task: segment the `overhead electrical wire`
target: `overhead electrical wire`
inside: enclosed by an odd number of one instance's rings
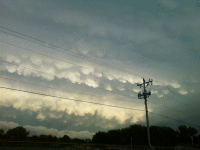
[[[100,65],[108,67],[108,66],[111,67],[113,67],[111,68],[119,71],[123,71],[124,73],[124,71],[128,72],[128,71],[117,67],[115,66],[109,65],[96,60],[87,56],[86,56],[72,52],[70,53],[74,53],[74,54],[79,56],[75,56],[83,59],[84,59],[88,61],[97,63],[98,65],[100,62]],[[50,45],[54,47],[60,48],[61,49],[66,50],[68,49],[64,49],[55,45],[51,44],[48,43],[37,39],[26,35],[20,33],[12,30],[10,29],[8,29],[2,26],[0,26],[0,27],[5,29],[16,33],[27,37],[43,43]],[[166,116],[164,116],[150,112],[150,113],[161,116],[162,117],[163,117],[174,120],[180,122],[187,124],[190,124],[185,122],[184,122],[171,118],[170,118]],[[132,72],[129,72],[130,73],[128,74],[132,74]],[[139,77],[142,77],[140,76],[136,75]],[[193,126],[195,126],[194,124]],[[199,127],[198,125],[197,127]],[[83,57],[85,58],[82,58]],[[88,60],[89,59],[91,60]],[[135,73],[134,74],[135,76]]]
[[[118,106],[105,104],[100,103],[90,102],[82,100],[68,98],[57,96],[50,95],[41,93],[26,91],[13,88],[5,87],[0,86],[0,88],[5,89],[11,90],[13,91],[24,92],[26,93],[38,95],[51,97],[53,98],[64,99],[72,101],[81,102],[86,103],[99,105],[113,107],[127,109],[132,110],[143,111],[145,110],[142,110],[130,108]]]
[[[189,101],[187,100],[190,100],[190,102],[193,101],[195,101],[189,98],[186,98],[182,96],[181,95],[174,92],[168,87],[167,87],[170,92],[182,98],[183,99],[185,99],[188,103]],[[196,106],[197,108],[198,106],[194,103],[190,103]],[[176,100],[180,102],[182,101],[178,100]],[[184,104],[187,105],[189,104]]]
[[[83,59],[88,58],[85,60],[92,62],[93,62],[100,65],[117,70],[121,72],[125,72],[132,75],[136,75],[137,77],[141,77],[142,79],[142,76],[126,70],[119,68],[115,66],[104,63],[89,57],[73,52],[70,51],[66,49],[60,47],[43,41],[26,35],[10,29],[6,28],[2,26],[0,26],[2,28],[7,30],[18,34],[35,40],[45,44],[48,44],[46,45],[45,45],[32,41],[30,41],[26,39],[16,35],[0,30],[0,31],[5,33],[8,34],[9,34],[18,38],[20,38],[24,40],[26,40],[33,43],[41,45],[45,47],[51,48],[51,49],[65,53],[72,55],[76,57],[80,57],[78,58],[83,57],[85,57],[81,59]],[[68,64],[72,64],[76,66],[86,68],[86,69],[94,71],[94,70],[91,69],[86,67],[82,66],[69,62],[53,57],[37,52],[36,52],[32,50],[28,49],[12,44],[1,40],[1,42],[14,46],[21,48],[25,50],[33,52],[47,57],[51,58],[68,63]],[[106,73],[104,73],[102,74],[108,75],[115,78],[114,76]],[[101,73],[103,72],[96,71],[95,69],[95,72]],[[46,46],[49,45],[54,46],[52,47]],[[127,89],[125,90],[128,90],[129,92],[133,92]],[[93,61],[88,60],[88,59],[92,59]],[[123,80],[125,79],[119,78],[117,78]],[[57,50],[59,49],[58,48],[63,50],[61,51],[62,50]],[[81,56],[77,56],[75,55],[79,55]],[[74,54],[69,54],[72,53]],[[63,51],[64,50],[66,51]],[[94,62],[95,61],[97,62]]]
[[[37,52],[34,51],[26,48],[24,48],[20,46],[15,45],[4,41],[0,40],[0,42],[2,42],[10,45],[16,47],[29,51],[42,55],[50,58],[65,62],[71,64],[76,65],[74,66],[82,67],[82,66],[74,64],[75,63],[68,62],[57,58],[46,55],[41,53]],[[172,108],[162,105],[160,106],[165,107],[172,110]],[[148,102],[155,104],[157,104],[151,101]],[[125,89],[129,91],[131,90]],[[174,110],[178,112],[180,111]],[[103,72],[98,72],[101,73]]]
[[[52,44],[50,44],[41,40],[34,38],[18,32],[4,27],[2,26],[0,26],[2,28],[10,31],[24,36],[35,40],[45,44],[47,44],[47,45],[45,45],[32,41],[26,39],[16,35],[0,30],[0,31],[5,33],[8,34],[9,34],[18,38],[20,38],[24,40],[26,40],[33,43],[41,45],[45,47],[47,47],[51,49],[65,53],[72,55],[74,55],[76,57],[84,57],[88,58],[86,60],[109,68],[111,68],[115,70],[117,70],[121,72],[125,72],[132,75],[136,75],[137,77],[141,77],[142,79],[142,76],[128,71],[117,67],[112,65],[107,64],[96,60],[98,63],[97,63],[93,61],[87,60],[90,59],[94,60],[96,59],[93,59],[84,55],[79,54],[60,47]],[[68,64],[72,64],[76,66],[86,68],[86,69],[94,71],[94,70],[91,69],[86,67],[82,66],[69,62],[63,60],[50,56],[37,52],[36,52],[32,50],[15,45],[1,40],[1,42],[17,47],[21,48],[25,50],[33,52],[47,57],[51,58],[68,63]],[[108,75],[115,78],[114,76],[106,73],[104,73],[102,74]],[[95,69],[95,72],[101,73],[103,72],[96,71]],[[54,46],[52,47],[46,46],[49,45]],[[126,79],[119,78],[118,79],[124,80]],[[133,92],[131,91],[127,89],[129,92]],[[58,48],[63,50],[61,51],[62,50],[57,50],[59,49]],[[79,55],[81,56],[78,56],[75,55]],[[99,62],[102,63],[100,64],[99,63]],[[69,54],[72,53],[74,54]],[[85,58],[81,58],[83,59]],[[66,51],[63,51],[64,50]],[[116,68],[113,68],[114,67]]]
[[[165,107],[166,108],[174,111],[181,114],[190,115],[191,117],[191,114],[188,114],[187,112],[176,110],[178,109],[174,109],[170,107],[164,105],[164,104],[160,104],[157,106]],[[148,103],[152,103],[156,105],[157,105],[157,104],[151,101],[148,101]],[[200,118],[198,117],[193,117],[196,118]],[[194,115],[192,115],[192,116],[193,116]]]
[[[39,52],[34,51],[26,48],[24,48],[20,46],[15,45],[4,41],[0,40],[0,42],[5,43],[9,45],[23,49],[31,52],[36,53],[40,55],[44,55],[43,56],[51,58],[57,60],[68,63],[68,64],[72,64],[76,66],[85,68],[89,70],[92,70],[86,67],[81,66],[70,62],[59,59],[54,57],[43,54]],[[95,72],[101,73],[103,72],[96,71]],[[108,75],[113,77],[115,77],[109,74],[106,75]],[[129,92],[133,92],[127,89],[125,90],[128,90]],[[154,103],[152,102],[150,101],[150,103]],[[165,107],[167,106],[162,106]],[[45,46],[44,44],[43,46]],[[104,74],[106,74],[105,72]],[[120,77],[119,79],[121,79]],[[124,80],[123,78],[122,80]]]
[[[54,96],[46,94],[39,93],[35,92],[26,91],[13,88],[5,87],[0,86],[0,88],[14,91],[23,92],[31,94],[39,95],[44,96],[53,97],[51,98],[65,99],[73,101],[75,101],[79,102],[92,104],[105,106],[117,108],[124,109],[139,111],[144,111],[146,110],[142,110],[130,108],[118,106],[105,104],[98,103],[85,101],[81,100],[73,99],[71,99],[63,97]],[[178,121],[176,122],[180,122],[182,123],[191,125],[196,127],[200,127],[196,125],[195,125],[185,122],[172,118],[171,118],[167,116],[161,115],[153,112],[149,112],[149,113],[157,115],[163,117],[173,120]]]
[[[73,63],[63,60],[50,56],[47,55],[42,53],[38,52],[25,48],[21,47],[22,46],[18,46],[14,44],[13,44],[0,40],[0,42],[10,45],[16,47],[20,48],[24,50],[32,52],[37,54],[42,55],[46,57],[47,57],[57,60],[70,64],[71,64],[78,67],[82,67],[92,71],[107,75],[112,77],[116,78],[116,77],[107,73],[103,73],[99,71],[94,70],[80,65],[78,65],[74,63]],[[127,90],[129,89],[125,89],[130,92],[134,92],[129,90]],[[118,79],[124,80],[126,79],[119,78]]]
[[[56,78],[56,75],[54,75],[40,71],[38,71],[38,70],[27,67],[23,66],[20,66],[16,64],[2,60],[0,59],[1,62],[3,62],[17,66],[25,68],[30,70],[34,70],[34,71],[38,72],[52,76],[55,76]],[[136,98],[132,96],[131,96],[121,93],[113,91],[110,91],[99,87],[97,88],[108,92],[115,93],[121,95],[123,95],[130,98]]]
[[[66,91],[62,89],[54,88],[47,86],[40,85],[26,82],[19,80],[17,80],[9,78],[1,77],[0,75],[0,79],[1,78],[8,80],[11,80],[17,82],[19,82],[27,84],[36,86],[43,87],[51,89],[56,89],[61,91],[65,91],[66,93]],[[161,104],[162,105],[158,105],[166,108],[167,108],[182,114],[183,113],[187,115],[191,115],[185,112],[181,111],[179,111],[177,110],[166,106]],[[72,91],[68,90],[67,91],[67,92],[76,93],[84,95],[87,95],[95,97],[100,97],[102,98],[102,96],[92,95],[93,94],[88,94],[77,92]],[[141,101],[131,101],[119,99],[109,98],[110,99],[122,101],[124,101],[136,103],[144,103]],[[151,101],[148,102],[155,104],[157,104]],[[108,99],[101,99],[103,100],[107,100]],[[196,116],[195,118],[197,118]]]
[[[199,126],[192,124],[182,121],[172,118],[171,118],[167,116],[161,115],[153,112],[149,112],[149,113],[159,116],[173,120],[177,121],[178,122],[179,122],[193,126],[198,127],[199,127]]]
[[[42,43],[46,44],[48,44],[46,45],[41,44],[31,41],[30,41],[26,39],[15,35],[1,30],[0,31],[17,37],[28,41],[31,42],[44,46],[49,47],[47,46],[48,45],[53,46],[54,48],[53,49],[57,51],[58,51],[72,55],[76,56],[74,57],[80,57],[78,58],[84,59],[91,62],[104,66],[110,68],[123,72],[125,72],[132,75],[140,77],[142,76],[135,73],[125,70],[109,64],[104,63],[89,57],[84,55],[73,52],[70,51],[64,48],[54,45],[38,39],[34,38],[30,36],[28,36],[24,34],[18,32],[7,28],[2,26],[0,26],[2,28],[7,30],[18,34],[29,38],[33,39]],[[63,50],[61,51],[62,50],[57,50],[59,49],[58,48]],[[71,54],[72,53],[74,54]]]
[[[73,52],[72,53],[74,53],[73,55],[79,55],[79,56],[75,56],[75,57],[78,57],[81,58],[81,57],[86,57],[84,58],[85,60],[99,64],[100,63],[100,65],[108,67],[108,68],[111,68],[119,71],[124,71],[130,74],[133,74],[136,75],[135,73],[132,73],[132,72],[128,72],[126,70],[110,65],[101,62],[94,59],[93,59],[89,57],[79,54]],[[2,28],[6,29],[5,29],[35,40],[52,46],[57,48],[59,48],[64,50],[67,50],[67,49],[63,49],[63,48],[57,46],[52,44],[50,44],[46,42],[37,39],[6,28],[7,28],[0,26]],[[48,56],[44,54],[39,53],[31,50],[29,50],[30,51],[40,54],[40,55],[43,55],[47,57],[49,57],[54,59],[56,59],[61,61],[64,61],[56,58],[53,58],[54,57]],[[4,31],[2,31],[2,32],[12,35],[12,36],[16,36],[16,37],[21,38],[30,42],[29,40],[23,38]],[[9,44],[15,46],[17,45],[11,44],[11,43],[7,43],[8,42],[0,41],[10,45]],[[80,66],[69,62],[66,63],[72,64],[80,67],[83,67],[83,66]],[[163,105],[163,107],[169,108],[169,109],[172,109],[172,108]],[[52,48],[52,47],[49,47],[50,48],[56,50],[58,49]],[[42,45],[42,46],[48,47],[48,46],[45,45]],[[92,59],[93,61],[87,59]],[[141,77],[141,76],[137,75],[138,77]],[[19,47],[18,45],[17,47],[22,48],[22,47]],[[152,104],[153,102],[150,101]],[[32,42],[35,43],[35,42],[31,41]],[[36,44],[39,44],[39,43],[36,43]],[[65,51],[62,51],[62,52],[65,52]],[[109,75],[109,76],[112,76],[112,75]],[[25,48],[23,48],[24,50]],[[86,60],[85,58],[87,58]],[[86,67],[84,67],[85,69]],[[72,55],[72,54],[69,54]],[[86,68],[89,69],[89,68]],[[95,71],[98,72],[98,71]],[[124,80],[124,79],[121,79]],[[80,56],[82,56],[80,57]],[[84,59],[82,58],[82,59]],[[1,31],[1,30],[0,30]],[[41,44],[40,44],[41,45]],[[27,49],[28,50],[28,49]],[[58,50],[59,51],[59,50]],[[69,51],[70,52],[70,51]],[[95,61],[94,60],[95,60]],[[65,61],[66,62],[66,61]],[[113,67],[114,67],[114,68]],[[101,72],[100,72],[101,73]],[[105,74],[105,73],[104,73]],[[119,78],[120,79],[120,78]],[[131,91],[132,92],[132,91]],[[155,104],[155,103],[154,103]],[[162,105],[161,105],[162,106]]]
[[[102,96],[89,94],[77,92],[72,91],[68,90],[67,91],[62,89],[56,88],[51,87],[37,84],[30,83],[19,80],[11,79],[12,78],[1,77],[0,75],[0,79],[1,78],[8,80],[11,80],[17,82],[19,82],[27,84],[36,86],[43,87],[51,89],[54,89],[62,91],[67,92],[75,93],[83,95],[87,95],[95,97],[99,97],[103,99],[101,100],[109,100],[107,99],[102,98]],[[139,103],[143,103],[144,102],[136,101],[131,101],[119,99],[112,98],[108,98],[110,99],[122,101],[133,102]]]
[[[185,113],[180,111],[179,111],[169,107],[161,104],[160,106],[159,104],[159,106],[167,108],[175,111],[181,113]],[[22,67],[32,70],[43,73],[50,75],[55,76],[55,75],[50,74],[40,71],[26,67],[22,66],[19,67]],[[123,94],[124,95],[127,97],[128,96],[130,98],[136,98],[128,95]],[[156,103],[152,101],[147,101],[150,103],[152,103],[158,105]],[[112,91],[110,91],[118,94],[122,94],[121,93],[116,92]],[[9,64],[12,64],[18,66],[15,64],[11,63]],[[139,102],[137,103],[143,103],[141,102],[137,101]],[[6,62],[6,63],[10,63],[9,62]],[[1,60],[0,61],[5,62]],[[107,91],[108,91],[110,90],[105,90]],[[187,104],[186,107],[188,106]],[[103,88],[99,88],[101,89]],[[103,89],[104,90],[106,89]],[[134,102],[135,102],[135,101],[134,100]]]

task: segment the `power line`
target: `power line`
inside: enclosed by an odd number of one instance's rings
[[[65,91],[66,93],[66,91],[58,88],[54,88],[47,86],[40,85],[26,82],[24,82],[20,80],[11,79],[11,78],[0,77],[1,78],[8,80],[13,80],[11,81],[19,82],[27,84],[36,86],[43,87],[51,89],[56,89],[61,91]],[[67,92],[76,93],[84,95],[90,95],[88,96],[98,97],[102,98],[102,96],[92,95],[93,94],[88,94],[77,92],[72,91],[68,90],[67,89]],[[129,101],[120,99],[108,98],[110,99],[123,101],[132,102],[132,101]],[[138,103],[142,103],[143,102],[135,101],[134,102]],[[101,100],[105,100],[107,99],[103,99]]]
[[[46,44],[53,46],[54,47],[50,47],[46,45],[45,45],[32,41],[30,41],[26,39],[10,33],[0,30],[0,31],[11,35],[28,41],[31,42],[53,49],[57,51],[60,51],[60,50],[56,49],[58,48],[64,50],[65,50],[60,52],[67,53],[69,52],[74,53],[75,54],[71,54],[69,55],[74,55],[75,57],[79,57],[79,58],[84,57],[88,58],[86,60],[90,61],[90,62],[94,62],[94,61],[87,60],[89,59],[90,59],[94,60],[98,62],[97,64],[99,64],[103,66],[107,65],[106,66],[106,67],[114,69],[119,71],[128,73],[129,74],[133,74],[139,76],[137,77],[141,77],[140,75],[130,72],[129,72],[126,70],[104,63],[101,62],[86,56],[79,54],[69,51],[67,49],[64,49],[58,46],[51,44],[48,43],[43,41],[26,35],[15,31],[4,27],[2,26],[0,26],[2,28],[13,32],[24,36],[35,40],[40,42]],[[92,70],[92,69],[82,66],[69,62],[53,57],[37,52],[36,52],[32,50],[21,47],[7,42],[1,40],[1,42],[17,47],[21,48],[25,50],[33,52],[47,57],[61,61],[65,62],[69,64],[72,64],[76,66],[85,68],[89,70],[91,70],[95,72],[102,73],[102,72]],[[103,74],[111,76],[115,78],[114,76],[106,73],[103,73]],[[129,90],[127,89],[126,89],[127,91],[131,92],[133,92]],[[125,79],[119,78],[117,78],[123,80]],[[76,55],[80,55],[81,56],[76,56]],[[68,52],[66,52],[66,51],[67,50]]]
[[[53,59],[58,60],[62,62],[66,62],[66,63],[74,65],[78,67],[82,67],[88,69],[88,70],[92,70],[92,71],[107,75],[111,76],[115,78],[114,76],[109,74],[100,72],[101,71],[95,71],[86,67],[81,66],[67,61],[63,60],[50,56],[43,54],[39,52],[34,51],[26,48],[20,47],[22,46],[18,46],[14,44],[13,44],[0,40],[0,42],[10,45],[16,47],[23,49],[27,51],[29,51],[37,54],[42,55],[46,57],[52,58]],[[127,89],[126,88],[127,91],[131,92],[133,91],[131,91]],[[117,78],[123,80],[125,79],[119,78]]]
[[[190,125],[197,127],[200,127],[196,125],[195,125],[182,121],[172,118],[170,118],[170,117],[158,114],[157,113],[149,112],[149,113],[160,116],[166,118],[177,121],[178,122],[179,122]]]
[[[14,65],[21,67],[26,68],[30,70],[34,70],[34,71],[38,72],[52,76],[55,76],[56,78],[56,75],[54,75],[40,71],[36,70],[37,69],[32,69],[24,66],[20,66],[16,64],[5,61],[1,60],[0,61]],[[119,93],[120,92],[110,91],[99,87],[97,88],[108,92],[110,92],[115,93],[121,95],[123,95],[130,98],[136,98],[125,94]]]
[[[192,99],[188,98],[187,99],[184,97],[175,93],[169,87],[167,87],[170,90],[170,92],[188,101],[189,100],[193,101]],[[178,100],[180,103],[181,101]],[[198,106],[194,104],[195,106]],[[187,105],[186,103],[185,105]],[[193,103],[192,103],[193,104]]]
[[[4,89],[13,90],[11,91],[25,92],[26,93],[38,95],[52,97],[52,98],[67,99],[68,100],[80,102],[93,104],[105,106],[113,107],[127,109],[132,110],[143,111],[145,110],[142,110],[130,108],[118,106],[105,104],[98,103],[85,101],[76,99],[71,99],[63,97],[56,96],[45,94],[34,92],[26,91],[13,88],[4,87],[0,86],[0,88]]]
[[[62,48],[58,46],[51,44],[35,38],[26,35],[10,29],[6,28],[2,26],[0,26],[2,28],[7,30],[18,34],[24,36],[35,40],[45,44],[50,45],[54,47],[53,49],[59,51],[61,51],[55,48],[58,48],[63,50],[60,52],[67,53],[69,54],[69,52],[74,54],[70,54],[71,55],[75,55],[73,56],[77,57],[87,60],[91,62],[93,62],[97,64],[99,64],[106,67],[114,69],[119,71],[129,73],[127,74],[135,75],[139,77],[141,77],[141,76],[135,73],[119,68],[115,66],[104,63],[89,57],[84,55],[78,54],[74,52],[72,52],[64,48]],[[26,40],[30,42],[29,40],[23,38],[12,34],[4,31],[0,30],[1,31],[5,33],[9,34],[13,36],[15,36],[22,39]],[[48,47],[49,46],[43,45],[42,46]],[[37,43],[35,43],[40,45],[42,44]],[[36,42],[30,41],[34,43]],[[78,55],[80,56],[77,56]]]
[[[170,107],[166,106],[162,104],[161,104],[158,106],[164,107],[168,109],[170,109],[178,113],[182,113],[181,114],[183,113],[187,115],[191,115],[187,113],[186,112],[177,110]],[[148,102],[150,103],[157,104],[151,101]],[[197,118],[199,117],[194,117]]]
[[[74,64],[75,63],[68,62],[57,58],[46,55],[38,52],[36,52],[32,50],[18,46],[4,41],[0,40],[0,42],[2,42],[8,44],[12,46],[18,47],[22,49],[36,53],[50,58],[65,62],[71,64],[76,65],[74,66],[82,67],[82,66]],[[165,107],[167,108],[170,109],[174,110],[172,108],[162,105],[160,106]],[[131,92],[133,92],[127,89],[125,90],[127,90]],[[154,103],[155,105],[155,103],[150,101],[150,103]],[[175,111],[180,112],[180,111],[175,110]],[[100,73],[101,73],[103,72],[98,72]],[[15,63],[14,65],[16,65]],[[85,66],[84,68],[86,68]],[[89,69],[88,67],[87,69]],[[95,71],[97,72],[99,71]]]
[[[179,113],[185,113],[186,114],[185,112],[181,112],[181,111],[176,110],[169,107],[161,104],[160,106],[163,107],[176,111],[176,112],[179,112]],[[24,68],[30,69],[38,72],[44,73],[44,72],[29,68],[28,67],[20,66],[20,67],[24,67]],[[150,103],[157,104],[151,101],[149,101]],[[187,108],[189,105],[184,104]],[[17,65],[12,63],[9,64]],[[135,98],[130,96],[130,95],[129,98],[131,97],[131,98]],[[10,43],[7,43],[6,41],[5,43],[10,44]],[[114,92],[114,91],[110,91],[110,92]],[[9,63],[9,62],[6,62],[6,63]],[[48,74],[48,75],[51,75],[51,74]],[[55,75],[52,75],[52,76],[55,76]],[[106,91],[109,91],[109,90],[106,90]],[[127,97],[128,95],[125,95]],[[117,92],[118,95],[119,93]],[[43,55],[42,53],[41,55]],[[2,60],[0,60],[1,62]],[[46,75],[47,73],[45,73]],[[103,89],[104,91],[105,89]],[[139,101],[138,103],[140,103]],[[19,46],[16,46],[19,47]],[[5,61],[2,61],[5,62]],[[1,41],[1,40],[0,40]],[[4,41],[3,42],[4,42]],[[12,44],[11,44],[12,45]],[[30,50],[31,51],[31,50]],[[48,56],[47,56],[48,57]],[[55,58],[56,59],[56,58]],[[101,89],[101,88],[100,88]],[[116,93],[116,92],[115,92]],[[121,94],[121,93],[120,93]],[[123,94],[124,95],[124,94]],[[168,96],[167,97],[168,97]]]
[[[129,108],[119,106],[111,105],[104,104],[91,102],[81,100],[73,99],[66,98],[62,97],[54,96],[46,94],[39,93],[27,91],[17,89],[5,87],[0,86],[0,88],[9,90],[22,92],[38,95],[52,97],[54,98],[65,99],[73,101],[81,102],[85,103],[89,103],[92,104],[105,106],[118,108],[125,109],[140,111],[144,111],[146,110],[141,110],[137,109]],[[172,118],[171,118],[167,116],[162,115],[152,112],[148,112],[152,114],[153,114],[166,118],[179,122],[186,124],[193,125],[191,126],[200,127],[186,122],[185,122]]]
[[[66,91],[58,88],[55,88],[47,86],[35,84],[21,81],[22,80],[17,80],[9,78],[1,77],[0,78],[3,78],[7,80],[11,80],[17,82],[19,82],[27,84],[36,86],[43,87],[51,89],[55,89],[59,90],[64,91],[66,92]],[[167,108],[182,114],[183,113],[187,115],[190,115],[188,113],[181,111],[176,110],[174,109],[161,104],[160,106],[159,104],[159,106]],[[95,97],[99,97],[102,98],[102,96],[95,95],[82,93],[78,92],[74,92],[74,91],[67,90],[67,93],[68,92],[82,94],[83,95],[87,95]],[[110,99],[122,101],[133,102],[133,101],[124,100],[120,99],[108,98]],[[139,103],[144,103],[139,101],[134,101],[134,102]],[[157,104],[151,101],[148,102],[155,104]],[[107,100],[105,99],[104,99],[102,100]],[[196,116],[195,118],[197,118]]]
[[[104,63],[94,59],[87,56],[83,55],[73,52],[70,51],[66,49],[43,41],[32,37],[18,32],[4,27],[2,26],[0,26],[2,28],[18,34],[35,40],[39,42],[44,43],[45,45],[32,41],[26,39],[16,35],[9,33],[5,31],[0,30],[0,31],[22,39],[36,44],[42,45],[42,46],[50,48],[54,50],[59,51],[63,53],[67,53],[69,54],[74,56],[77,57],[84,59],[88,61],[93,62],[100,65],[117,70],[121,72],[125,72],[129,74],[139,76],[137,77],[142,77],[142,76],[137,74],[120,68],[115,66]],[[76,66],[82,67],[93,71],[92,69],[78,65],[77,65],[73,63],[58,59],[58,58],[53,57],[31,50],[18,46],[15,45],[7,42],[1,41],[1,42],[24,49],[25,50],[27,50],[41,55],[51,58],[61,61],[71,64],[75,65]],[[111,76],[115,78],[114,76],[106,73],[103,74],[105,74]],[[62,49],[62,51],[57,49],[57,48]],[[46,46],[49,45],[53,46],[54,47]],[[103,72],[95,71],[96,72],[102,73]],[[119,78],[117,78],[123,80],[125,79]],[[127,90],[131,92],[133,91]],[[92,59],[94,61],[91,61]],[[74,53],[72,54],[69,53]],[[76,56],[79,55],[81,56]],[[91,60],[89,60],[90,58]],[[85,58],[82,58],[83,57]]]
[[[177,99],[174,101],[172,97],[170,97],[167,95],[164,96],[170,98],[167,100],[171,100],[171,102],[176,102],[176,104],[180,103],[179,104],[181,103],[183,106],[192,108],[193,110],[194,108],[194,106],[191,106],[187,104],[183,103],[184,102]],[[170,93],[171,91],[174,95],[175,93],[170,90]],[[153,103],[151,100],[150,103]],[[164,106],[162,107],[166,107],[168,106]],[[154,104],[156,104],[155,102]],[[177,95],[177,94],[176,93],[176,95]],[[178,101],[178,102],[177,103],[177,101]],[[197,105],[196,104],[196,106],[197,106]]]
[[[100,62],[101,64],[103,62],[97,61],[97,60],[88,57],[90,57],[84,56],[85,57],[89,59],[94,60],[95,62]],[[28,36],[27,37],[37,40],[37,39]],[[75,53],[76,55],[80,55],[80,54],[77,54]],[[53,45],[48,43],[46,44]],[[43,42],[43,41],[40,41],[40,42]],[[82,58],[83,56],[81,55]],[[9,30],[8,28],[7,30]],[[12,30],[10,30],[11,32]],[[18,33],[19,35],[20,33]],[[25,34],[24,36],[26,36]],[[46,42],[44,42],[45,44]],[[78,56],[76,56],[77,58]],[[121,69],[120,67],[119,69]],[[23,35],[23,34],[20,34]],[[112,66],[115,67],[115,66]],[[6,28],[5,29],[6,29]],[[14,31],[13,32],[14,32]],[[17,32],[16,32],[17,33]],[[38,40],[39,41],[39,40]],[[55,46],[55,45],[54,45]],[[66,50],[66,49],[65,50]],[[89,60],[88,61],[89,61]],[[92,61],[91,61],[92,62]]]
[[[131,72],[127,72],[126,70],[110,65],[106,64],[96,60],[83,55],[78,54],[73,52],[70,53],[74,53],[73,55],[76,57],[82,58],[80,57],[86,57],[87,59],[85,59],[91,62],[94,62],[98,64],[100,63],[100,65],[104,66],[120,71],[124,71],[130,74],[131,74],[133,73]],[[64,50],[68,50],[66,49],[64,49],[55,45],[51,44],[48,43],[37,39],[26,35],[20,33],[13,30],[8,29],[4,27],[0,26],[0,27],[5,29],[16,33],[27,37],[43,43],[50,45],[54,47],[59,48]],[[62,61],[64,60],[62,60],[48,56],[44,54],[39,53],[31,50],[28,51],[31,51],[37,53],[41,55],[43,55],[47,57],[48,57]],[[29,40],[23,38],[12,34],[4,31],[1,32],[4,32],[13,36],[15,36],[19,38],[21,38],[30,42]],[[59,50],[45,45],[41,45],[47,47],[48,47],[52,49],[56,50],[60,51]],[[68,62],[67,63],[75,65],[80,67],[84,67],[82,66],[81,66]],[[2,42],[15,46],[17,45],[13,45],[13,44],[2,41]],[[88,60],[88,59],[92,59],[94,61]],[[31,41],[32,42],[38,44],[40,44],[32,41]],[[79,56],[75,56],[76,55],[81,55]],[[163,106],[161,107],[165,107],[167,106]],[[133,74],[136,75],[134,72]],[[170,109],[172,108],[167,107]],[[18,47],[20,46],[16,46]],[[64,52],[63,50],[62,52]],[[84,68],[86,68],[85,66]],[[87,69],[89,69],[88,67]],[[98,72],[97,70],[96,72]],[[101,73],[100,71],[99,73]],[[108,73],[107,75],[109,75]],[[112,76],[111,74],[110,76]],[[140,75],[139,77],[141,77]],[[20,47],[21,48],[23,47]],[[24,49],[26,48],[23,48]],[[26,49],[27,50],[29,49]]]

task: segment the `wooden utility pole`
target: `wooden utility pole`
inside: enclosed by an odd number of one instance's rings
[[[150,90],[148,93],[146,90],[146,88],[149,84],[150,82],[152,86],[152,83],[154,81],[149,79],[149,80],[147,83],[143,77],[143,83],[141,84],[137,83],[137,86],[140,86],[140,88],[143,87],[144,89],[143,93],[139,92],[138,94],[138,98],[140,99],[144,99],[145,101],[145,105],[146,115],[147,129],[148,143],[149,149],[151,149],[151,143],[150,138],[149,125],[148,112],[147,103],[147,99],[151,94]]]

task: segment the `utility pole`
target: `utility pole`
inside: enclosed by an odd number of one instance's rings
[[[148,142],[149,149],[151,149],[150,135],[149,130],[149,123],[148,114],[147,103],[147,99],[151,94],[150,90],[148,93],[146,90],[146,88],[149,84],[150,82],[152,86],[152,84],[153,80],[150,80],[150,78],[148,82],[147,83],[143,77],[143,83],[141,84],[137,83],[137,86],[140,86],[140,88],[143,87],[144,89],[143,93],[139,92],[138,94],[138,98],[140,99],[144,99],[145,101],[146,116],[147,128]]]

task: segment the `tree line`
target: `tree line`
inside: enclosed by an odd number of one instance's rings
[[[173,147],[180,144],[195,145],[199,143],[200,134],[199,136],[195,135],[198,133],[196,129],[192,127],[187,127],[184,125],[182,125],[178,127],[178,131],[176,131],[169,127],[154,126],[150,126],[150,133],[151,145],[154,146],[158,146]],[[139,145],[144,146],[148,145],[147,130],[148,129],[144,126],[135,124],[125,128],[116,130],[110,130],[107,132],[103,132],[99,131],[93,136],[92,140],[94,143],[103,144],[113,144],[126,145],[130,145],[131,143],[131,138],[132,140],[132,144],[135,145]]]
[[[30,132],[31,131],[27,131],[26,128],[22,127],[23,126],[19,126],[12,129],[10,129],[5,133],[6,132],[2,129],[0,129],[0,141],[26,141],[43,142],[57,142],[70,143],[68,142],[77,143],[84,143],[88,142],[89,139],[84,139],[86,140],[76,138],[72,139],[67,135],[65,135],[62,137],[58,137],[50,135],[51,134],[47,135],[43,134],[39,135],[35,135],[29,136]]]
[[[30,132],[25,129],[24,127],[20,126],[10,129],[6,132],[2,129],[0,129],[0,140],[3,141],[24,141],[45,142],[74,143],[89,143],[117,145],[130,145],[131,143],[131,138],[132,140],[132,144],[135,145],[146,146],[148,143],[147,134],[147,130],[145,126],[134,124],[136,125],[131,125],[128,127],[122,129],[110,130],[106,132],[100,131],[94,134],[91,141],[91,139],[80,139],[76,138],[72,139],[67,135],[65,135],[62,137],[58,137],[50,135],[45,135],[43,134],[39,135],[35,135],[29,136]],[[187,127],[184,125],[182,125],[178,127],[178,131],[176,131],[169,127],[162,126],[150,126],[150,133],[151,145],[154,146],[162,146],[171,147],[175,146],[179,144],[185,144],[194,145],[199,143],[200,135],[197,136],[197,132],[198,133],[196,129],[192,127]]]

